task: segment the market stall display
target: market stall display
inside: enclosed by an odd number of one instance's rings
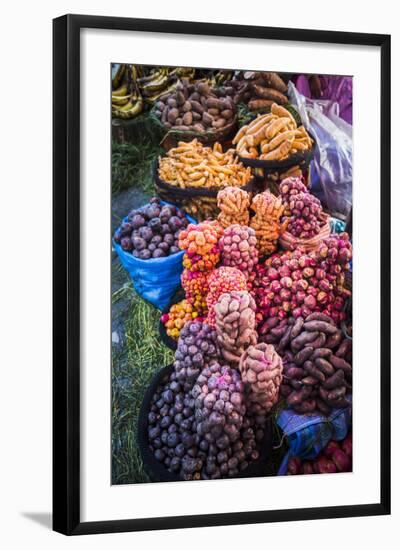
[[[176,352],[160,365],[142,402],[139,439],[142,459],[149,477],[155,480],[207,480],[252,475],[251,471],[264,472],[272,454],[270,426],[284,439],[279,474],[322,473],[351,470],[351,435],[340,444],[332,440],[344,438],[351,424],[352,384],[352,241],[322,198],[317,197],[308,177],[308,164],[315,154],[314,134],[290,105],[286,80],[273,72],[196,70],[183,68],[142,68],[122,64],[114,74],[112,103],[113,117],[129,118],[142,111],[163,135],[164,154],[151,157],[152,174],[157,195],[125,216],[113,237],[114,247],[138,294],[160,309],[161,341]],[[271,466],[275,476],[280,464]],[[243,108],[248,119],[243,123]]]

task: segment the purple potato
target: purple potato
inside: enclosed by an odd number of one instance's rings
[[[137,250],[141,251],[145,249],[146,247],[146,242],[143,238],[139,237],[134,237],[136,238],[132,239],[133,247]]]
[[[152,237],[151,242],[151,243],[156,245],[157,246],[161,243],[163,239],[162,238],[160,235],[156,235]]]
[[[167,223],[163,223],[161,227],[161,232],[160,230],[161,235],[165,235],[170,234],[171,231],[169,225]]]
[[[153,234],[152,229],[146,226],[144,226],[139,229],[139,233],[140,237],[144,239],[148,242],[153,238]]]
[[[133,250],[133,244],[130,238],[128,237],[123,237],[121,240],[121,246],[123,250],[129,252]]]
[[[170,227],[173,232],[176,232],[182,228],[182,220],[177,216],[172,216],[168,222],[169,227]]]
[[[133,228],[133,229],[137,229],[145,225],[146,222],[145,221],[144,217],[140,214],[136,214],[132,219],[131,224]]]
[[[120,227],[121,237],[127,236],[130,235],[133,229],[133,227],[131,223],[127,222],[122,222],[121,226]]]
[[[154,232],[160,232],[162,227],[161,221],[159,217],[154,217],[149,221],[148,225],[152,230]]]
[[[139,258],[143,260],[146,260],[151,258],[152,253],[147,249],[144,249],[139,252]]]

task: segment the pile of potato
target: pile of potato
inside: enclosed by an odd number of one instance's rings
[[[236,150],[239,156],[243,158],[257,159],[269,161],[280,161],[286,159],[297,152],[311,149],[312,145],[312,140],[303,126],[297,127],[297,123],[290,112],[280,105],[272,102],[271,113],[260,115],[250,123],[242,127],[236,135],[232,143],[236,145]]]
[[[219,249],[220,249],[222,265],[238,268],[248,279],[254,267],[258,262],[257,238],[254,229],[247,226],[237,224],[233,224],[225,229],[222,236],[219,241]]]
[[[251,207],[255,214],[250,221],[250,226],[255,232],[257,239],[257,247],[261,255],[268,255],[273,253],[276,249],[279,238],[285,230],[288,222],[281,223],[281,218],[284,210],[284,206],[280,197],[276,197],[267,191],[259,194],[254,197],[252,202]]]
[[[177,147],[170,149],[165,157],[159,157],[159,164],[158,173],[160,178],[171,185],[183,188],[220,188],[228,186],[242,187],[248,183],[252,177],[250,167],[244,167],[237,157],[234,148],[223,153],[221,145],[217,142],[211,147],[204,146],[196,138],[192,142],[179,142]]]
[[[215,307],[221,295],[228,292],[247,290],[247,282],[243,273],[238,269],[231,267],[222,266],[212,271],[208,279],[209,290],[206,298],[207,308],[208,308],[207,323],[214,327],[216,322],[215,318],[216,316]]]
[[[206,132],[220,130],[234,122],[235,118],[235,106],[233,101],[230,97],[218,98],[207,82],[199,82],[195,84],[190,84],[186,82],[181,82],[176,86],[176,90],[169,94],[160,98],[155,104],[154,115],[158,117],[165,128],[173,130],[186,131],[193,131],[201,134]]]
[[[220,211],[218,218],[218,222],[224,229],[233,224],[248,225],[249,219],[250,195],[246,191],[233,187],[227,187],[219,192],[217,198],[217,204]]]
[[[224,96],[231,96],[236,104],[241,102],[246,103],[251,110],[269,110],[273,102],[284,105],[288,103],[287,92],[287,85],[277,73],[273,72],[262,72],[246,71],[240,73],[232,80],[227,80],[215,92]]]
[[[222,294],[215,306],[217,339],[224,359],[234,366],[239,364],[240,357],[248,347],[257,343],[256,319],[255,320],[256,305],[254,300],[248,291],[234,291]]]
[[[352,371],[351,360],[351,352],[352,342],[348,339],[343,339],[343,334],[330,317],[322,313],[314,312],[306,318],[290,319],[286,327],[282,329],[280,337],[276,331],[276,338],[279,343],[275,345],[279,353],[283,354],[284,364],[283,374],[285,381],[280,387],[281,394],[286,400],[288,406],[300,414],[309,413],[318,410],[324,414],[329,414],[332,408],[344,408],[350,405],[345,396],[351,392]]]
[[[242,376],[242,380],[249,386],[249,391],[247,397],[247,409],[254,415],[256,420],[256,424],[263,424],[265,420],[265,416],[277,402],[279,398],[279,390],[283,377],[282,373],[283,369],[282,359],[275,350],[274,346],[263,343],[260,343],[249,347],[241,357],[239,367]]]

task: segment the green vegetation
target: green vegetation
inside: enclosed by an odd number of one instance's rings
[[[130,283],[127,283],[113,294],[113,305],[121,301],[125,302],[126,320],[123,346],[113,346],[112,367],[112,483],[117,484],[145,482],[149,481],[144,471],[136,441],[138,415],[143,397],[150,380],[158,370],[172,361],[173,353],[160,342],[158,329],[159,317],[159,311],[136,295]]]

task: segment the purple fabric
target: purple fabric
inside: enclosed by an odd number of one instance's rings
[[[298,91],[306,97],[314,99],[319,99],[335,101],[339,104],[339,116],[344,120],[350,124],[352,124],[352,77],[342,76],[319,76],[322,94],[320,98],[313,96],[309,83],[308,76],[304,75],[299,75],[293,78],[293,81]]]

